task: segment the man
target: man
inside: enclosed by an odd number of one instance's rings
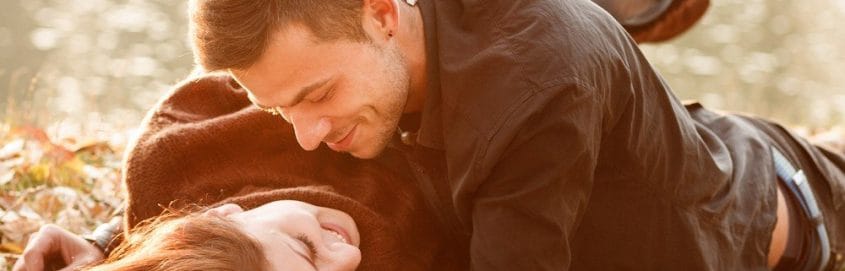
[[[439,211],[441,225],[457,239],[468,240],[467,257],[473,270],[765,270],[799,251],[798,264],[813,265],[802,271],[832,267],[831,252],[808,253],[812,239],[828,233],[834,253],[841,253],[845,237],[835,230],[843,228],[843,165],[842,158],[807,145],[772,125],[755,119],[714,114],[696,105],[684,108],[638,50],[636,44],[612,17],[590,1],[396,1],[392,0],[290,1],[192,0],[192,37],[198,63],[208,71],[228,71],[249,93],[254,104],[292,123],[300,146],[310,151],[324,142],[329,148],[361,158],[373,158],[388,150],[405,154],[432,208]],[[793,240],[804,233],[787,234],[783,224],[791,217],[790,230],[802,225],[799,207],[810,201],[781,200],[777,179],[793,180],[797,174],[779,178],[775,167],[802,168],[825,217],[810,216],[822,225],[820,233]],[[794,270],[796,265],[780,265],[779,270]],[[649,24],[631,23],[631,31]]]
[[[697,106],[684,108],[640,53],[636,45],[611,16],[589,1],[405,1],[378,0],[321,2],[280,1],[247,5],[234,1],[196,1],[192,11],[195,50],[198,63],[209,71],[227,71],[247,90],[255,104],[293,124],[299,144],[308,151],[325,142],[330,149],[369,159],[387,150],[399,130],[406,145],[392,145],[407,155],[433,208],[441,212],[441,221],[456,237],[469,239],[469,259],[473,270],[566,270],[629,269],[654,270],[760,270],[775,266],[786,249],[784,225],[775,230],[780,205],[782,223],[786,223],[786,201],[779,201],[773,149],[787,153],[787,162],[807,172],[817,195],[830,195],[821,199],[827,230],[840,228],[842,217],[841,204],[843,172],[829,160],[815,161],[800,155],[804,149],[788,135],[757,120],[717,115]],[[822,253],[800,261],[817,265],[812,270],[827,266],[830,252],[821,248]],[[843,238],[831,230],[834,250],[841,251]],[[812,157],[824,157],[814,148],[806,149]]]

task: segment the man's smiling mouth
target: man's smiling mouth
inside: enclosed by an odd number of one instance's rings
[[[327,145],[333,150],[340,152],[348,150],[354,138],[354,135],[357,130],[358,125],[357,124],[345,134],[344,137],[336,141],[330,143],[328,142],[327,141]]]

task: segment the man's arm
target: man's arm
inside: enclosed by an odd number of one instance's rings
[[[475,194],[472,215],[471,261],[473,270],[567,270],[571,262],[570,241],[590,197],[601,137],[602,109],[592,91],[577,87],[564,89],[546,100],[540,105],[525,105],[535,109],[520,123],[514,135],[507,140],[500,143],[502,151],[500,157],[494,164],[488,176]],[[491,147],[494,154],[497,147],[495,139]]]
[[[676,37],[686,32],[701,19],[709,7],[709,0],[672,0],[670,4],[664,10],[657,9],[660,13],[648,20],[641,20],[639,24],[626,24],[622,22],[624,27],[638,43],[654,43],[663,42]],[[613,5],[617,5],[631,0],[605,0],[600,2],[609,2]],[[666,1],[646,1],[657,3]]]

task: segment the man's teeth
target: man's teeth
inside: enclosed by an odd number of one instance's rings
[[[349,242],[340,234],[339,233],[332,230],[325,230],[330,233],[336,237],[343,242],[348,244]]]

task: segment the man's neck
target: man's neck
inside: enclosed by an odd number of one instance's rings
[[[404,6],[400,12],[400,26],[402,34],[398,35],[400,46],[406,58],[409,69],[410,82],[408,100],[405,109],[405,113],[421,111],[425,102],[426,95],[427,81],[425,35],[423,19],[419,5],[414,6]]]

